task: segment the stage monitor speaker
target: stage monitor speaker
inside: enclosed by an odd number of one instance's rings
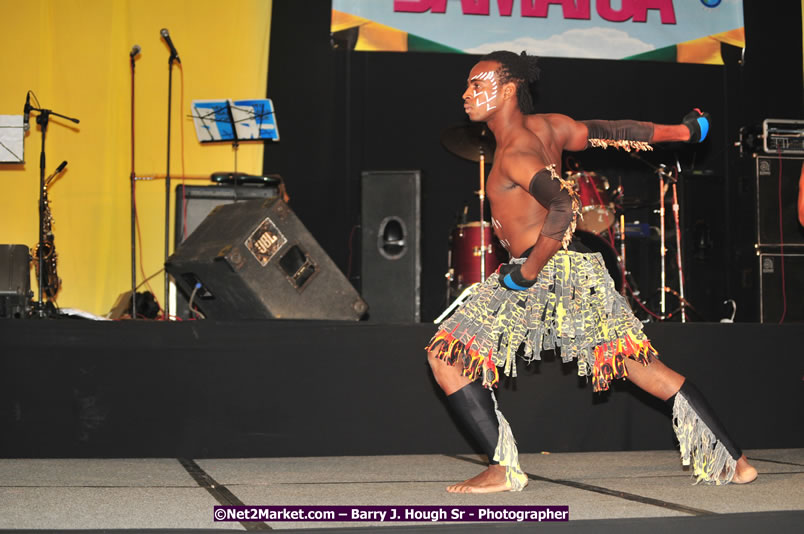
[[[15,244],[2,244],[0,248],[0,318],[26,318],[29,312],[31,300],[33,295],[30,288],[30,253],[27,245]]]
[[[361,229],[361,294],[370,306],[368,320],[375,322],[420,322],[420,292],[421,264],[420,241],[420,171],[367,171],[362,173],[361,186]]]
[[[760,247],[777,246],[783,243],[785,247],[804,247],[804,230],[798,220],[797,210],[798,186],[804,158],[774,157],[756,157],[757,201],[757,243]]]
[[[783,257],[778,253],[760,253],[759,257],[760,279],[760,320],[764,323],[777,323],[781,320],[784,312],[784,323],[804,322],[804,299],[801,298],[804,293],[804,254],[798,253],[785,253]]]
[[[249,319],[272,318],[358,320],[365,313],[367,305],[283,200],[274,199],[253,200],[218,206],[213,210],[167,261],[165,267],[176,283],[207,318],[224,319]]]

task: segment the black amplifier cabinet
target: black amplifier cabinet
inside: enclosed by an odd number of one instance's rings
[[[216,206],[257,199],[275,198],[280,193],[277,186],[272,184],[250,185],[220,184],[203,186],[195,185],[178,185],[175,190],[175,199],[174,250],[196,229]],[[176,304],[175,315],[182,319],[189,319],[193,318],[188,305],[188,296],[181,290],[176,292]]]
[[[274,185],[211,185],[205,186],[189,185],[178,185],[175,190],[175,231],[174,250],[188,236],[194,231],[214,208],[220,205],[249,200],[273,198],[278,196],[278,187]]]
[[[250,319],[273,318],[357,320],[367,311],[366,303],[287,205],[278,198],[254,200],[218,206],[178,248],[165,265],[167,272],[172,275],[179,288],[187,294],[208,319]]]
[[[799,247],[804,249],[804,230],[798,220],[797,210],[798,186],[804,158],[798,157],[758,156],[756,160],[756,181],[757,247],[778,247],[783,243],[785,247]]]
[[[783,318],[783,323],[804,322],[804,254],[802,250],[798,253],[759,253],[760,291],[760,321],[764,323],[778,323]]]
[[[0,318],[26,318],[30,308],[32,294],[30,287],[30,254],[27,246],[18,244],[2,244],[0,248]]]

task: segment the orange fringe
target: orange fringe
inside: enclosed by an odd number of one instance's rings
[[[471,349],[475,339],[474,335],[466,345],[453,336],[454,332],[458,327],[451,332],[439,331],[426,348],[427,352],[434,352],[434,356],[451,366],[460,361],[462,368],[462,375],[475,380],[482,377],[482,386],[489,388],[495,387],[499,381],[499,374],[496,366],[492,358],[492,350],[486,355],[481,354],[475,349]]]
[[[625,337],[594,347],[595,361],[592,374],[593,392],[600,392],[608,390],[613,380],[626,378],[628,374],[625,364],[625,357],[647,366],[658,354],[647,339],[639,342],[626,333]],[[499,381],[498,369],[493,360],[491,351],[485,355],[472,348],[474,336],[466,345],[453,336],[457,326],[452,332],[440,331],[436,334],[426,348],[433,356],[452,366],[459,362],[462,367],[462,375],[475,380],[482,377],[482,386],[489,388],[496,387]]]
[[[594,348],[595,360],[592,379],[594,393],[608,390],[613,379],[627,378],[628,374],[625,364],[625,358],[629,358],[647,366],[654,358],[658,356],[658,352],[653,348],[648,339],[641,341],[635,340],[627,333],[624,337],[598,346]]]

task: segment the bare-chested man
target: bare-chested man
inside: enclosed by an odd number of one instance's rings
[[[633,121],[577,121],[560,114],[533,114],[529,84],[537,78],[536,58],[507,52],[494,52],[484,57],[471,71],[463,98],[465,110],[472,121],[485,121],[495,136],[497,148],[486,186],[495,233],[514,259],[487,278],[440,328],[427,347],[430,366],[455,415],[488,455],[490,466],[477,476],[446,489],[455,493],[482,493],[522,490],[528,482],[520,467],[513,435],[490,390],[499,382],[498,367],[511,374],[518,350],[526,360],[538,359],[540,350],[555,348],[565,362],[576,358],[580,375],[592,376],[593,391],[605,391],[615,378],[627,378],[641,388],[672,405],[674,429],[679,440],[683,463],[692,462],[698,481],[748,483],[758,474],[724,430],[701,394],[690,381],[663,364],[622,296],[618,294],[599,254],[592,254],[572,239],[578,208],[577,195],[561,177],[561,151],[579,151],[591,146],[619,146],[630,149],[650,149],[649,143],[676,141],[702,141],[709,129],[708,117],[697,110],[686,116],[682,125],[663,125]]]

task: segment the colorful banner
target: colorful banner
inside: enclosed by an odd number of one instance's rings
[[[332,33],[335,46],[362,51],[431,51],[482,54],[495,50],[525,51],[540,56],[609,59],[637,59],[691,63],[722,64],[721,43],[739,47],[745,47],[742,0],[333,0]]]

